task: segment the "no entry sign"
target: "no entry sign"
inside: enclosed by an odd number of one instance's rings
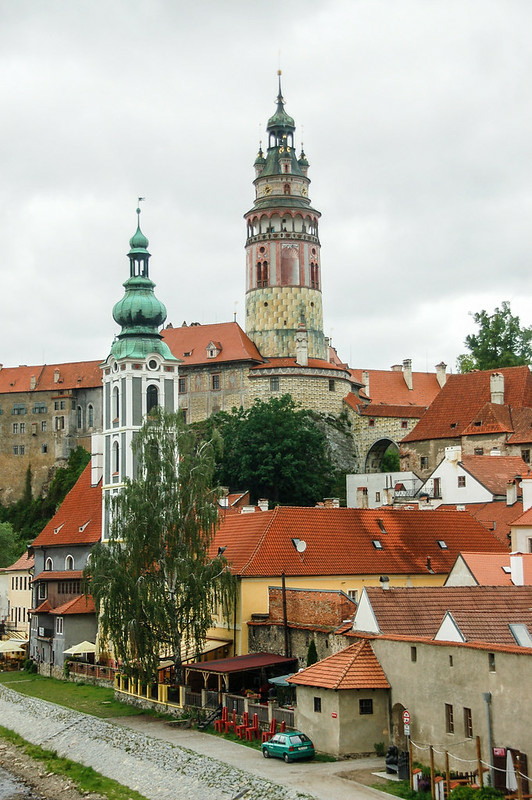
[[[410,723],[410,714],[408,710],[404,710],[402,717],[404,726],[405,725],[409,725]]]

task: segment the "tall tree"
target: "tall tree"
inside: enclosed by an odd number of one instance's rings
[[[289,503],[295,505],[312,505],[329,493],[334,477],[334,471],[329,458],[325,436],[315,422],[312,412],[299,408],[289,394],[264,402],[257,399],[249,409],[234,409],[231,414],[221,413],[212,418],[212,424],[218,427],[223,439],[223,453],[219,465],[219,475],[220,483],[249,490],[254,501],[263,496],[273,502]]]
[[[10,523],[0,523],[0,568],[9,566],[15,562],[22,554],[24,550],[24,545],[20,543]]]
[[[529,364],[532,360],[532,327],[521,327],[520,320],[518,316],[512,314],[509,302],[503,301],[500,308],[496,307],[492,315],[483,310],[473,315],[474,322],[479,326],[478,333],[468,335],[464,342],[470,353],[460,355],[457,360],[457,367],[460,372],[468,372],[474,369],[483,370]]]
[[[133,480],[126,480],[122,491],[113,498],[108,539],[94,547],[86,572],[88,586],[99,612],[100,636],[112,642],[114,654],[131,674],[137,674],[144,680],[151,680],[156,673],[161,649],[173,654],[177,682],[182,683],[181,647],[186,646],[199,650],[213,621],[213,613],[219,604],[228,611],[234,599],[234,581],[223,555],[211,557],[210,550],[218,520],[216,493],[213,489],[214,455],[212,442],[198,442],[195,433],[185,427],[178,416],[156,410],[147,420],[135,438],[134,449],[138,466],[138,476]]]

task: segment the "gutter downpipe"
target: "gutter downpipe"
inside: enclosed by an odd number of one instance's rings
[[[486,704],[488,737],[489,757],[488,759],[490,776],[490,783],[491,787],[494,787],[494,778],[493,755],[492,719],[491,712],[491,706],[492,696],[491,692],[481,693]]]

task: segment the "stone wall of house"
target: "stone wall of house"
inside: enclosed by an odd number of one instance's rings
[[[80,445],[90,450],[90,435],[101,430],[102,410],[102,387],[96,387],[92,389],[71,390],[15,392],[0,394],[0,495],[4,504],[12,503],[21,498],[25,489],[27,472],[30,467],[32,493],[34,497],[46,490],[56,468],[63,465],[72,449]],[[93,426],[89,426],[89,405],[91,405]]]
[[[294,622],[301,626],[307,625],[336,627],[353,615],[356,610],[356,603],[345,594],[341,592],[290,588],[285,591],[288,623]],[[282,623],[284,618],[283,605],[283,590],[279,587],[269,587],[269,621],[273,623]]]
[[[360,472],[379,472],[382,455],[392,441],[398,446],[401,441],[415,426],[420,419],[414,418],[386,417],[376,417],[362,416],[346,405],[348,417],[352,425],[353,435],[357,442],[359,450]],[[405,467],[401,462],[401,470],[412,469],[412,467]]]
[[[461,446],[463,455],[489,455],[492,449],[498,448],[502,456],[508,456],[512,455],[521,456],[521,452],[525,445],[508,445],[506,441],[506,434],[501,434],[468,436],[401,443],[400,450],[401,470],[405,471],[412,470],[424,480],[428,478],[434,470],[445,459],[445,448],[453,446]]]
[[[339,416],[344,410],[344,398],[351,389],[351,382],[346,374],[337,371],[306,368],[290,371],[281,369],[250,371],[247,401],[249,406],[257,398],[266,402],[273,396],[288,394],[305,408],[319,412]],[[271,378],[278,379],[278,389],[272,390]]]
[[[299,668],[307,667],[307,656],[310,640],[314,640],[319,660],[342,650],[353,642],[345,637],[323,629],[317,629],[289,626],[288,636],[289,654],[292,658],[297,658]],[[248,644],[249,652],[267,652],[281,654],[285,654],[285,643],[284,628],[282,624],[262,623],[258,624],[250,623],[248,627]]]

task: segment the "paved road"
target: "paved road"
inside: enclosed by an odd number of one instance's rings
[[[55,750],[61,755],[89,766],[154,800],[230,800],[246,787],[251,788],[246,800],[341,800],[376,800],[385,796],[377,791],[342,778],[342,773],[371,766],[382,767],[383,760],[287,764],[281,761],[264,759],[257,751],[208,734],[178,729],[151,717],[143,716],[105,721],[34,698],[26,697],[0,685],[0,719],[3,725],[17,732],[30,742]]]

